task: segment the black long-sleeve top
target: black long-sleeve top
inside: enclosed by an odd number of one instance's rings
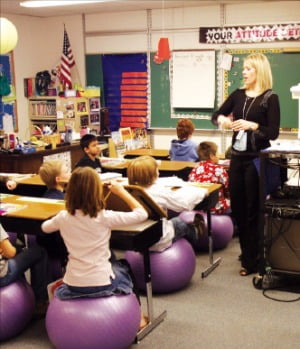
[[[270,93],[268,90],[255,98],[247,97],[245,89],[237,89],[229,95],[229,96],[217,111],[212,115],[212,123],[217,125],[217,119],[219,115],[227,116],[232,115],[233,121],[243,118],[249,121],[257,123],[259,125],[257,130],[253,131],[251,130],[247,130],[247,148],[246,152],[257,152],[270,146],[270,140],[273,140],[277,138],[279,134],[280,120],[280,108],[278,96],[274,92]],[[232,145],[234,144],[238,132],[233,132]]]

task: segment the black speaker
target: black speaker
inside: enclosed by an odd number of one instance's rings
[[[300,273],[300,220],[268,216],[265,233],[266,256],[266,260],[272,268],[283,272]]]

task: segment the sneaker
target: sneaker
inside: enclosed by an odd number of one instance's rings
[[[198,239],[203,236],[207,233],[206,224],[204,218],[201,214],[197,213],[196,213],[194,217],[193,224],[192,224],[194,228]]]

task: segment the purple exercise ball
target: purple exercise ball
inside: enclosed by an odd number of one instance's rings
[[[32,317],[35,305],[35,299],[33,291],[30,285],[24,280],[18,280],[6,286],[0,288],[0,341],[6,340],[19,334],[26,326],[28,324]]]
[[[46,316],[46,327],[49,338],[53,345],[58,349],[97,349],[101,348],[110,349],[117,349],[128,348],[134,340],[138,331],[141,317],[140,306],[135,294],[129,294],[96,298],[84,298],[68,300],[61,300],[55,296],[50,303]]]
[[[150,252],[150,259],[152,283],[152,289],[154,293],[168,293],[176,291],[185,287],[191,280],[195,271],[196,263],[196,259],[194,251],[189,242],[182,238],[173,243],[172,246],[161,252]],[[145,291],[146,287],[144,279],[144,265],[143,256],[141,253],[132,251],[126,251],[125,256],[130,265],[136,280],[137,287],[141,290]]]
[[[230,216],[226,215],[212,214],[211,217],[211,227],[213,243],[213,248],[217,250],[225,248],[231,240],[233,236],[234,228],[232,220]],[[194,219],[195,214],[199,213],[203,215],[206,224],[207,226],[207,220],[206,213],[199,211],[184,211],[178,216],[187,223],[192,223]],[[201,251],[208,251],[209,247],[208,237],[207,234],[200,238],[197,249]]]

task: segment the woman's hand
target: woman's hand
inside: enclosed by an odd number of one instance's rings
[[[248,130],[255,130],[258,128],[258,124],[254,122],[248,121],[243,119],[239,119],[237,120],[232,122],[232,127],[233,131]]]
[[[227,117],[223,115],[219,115],[217,120],[219,128],[224,129],[228,129],[232,128],[232,122],[229,117]]]

